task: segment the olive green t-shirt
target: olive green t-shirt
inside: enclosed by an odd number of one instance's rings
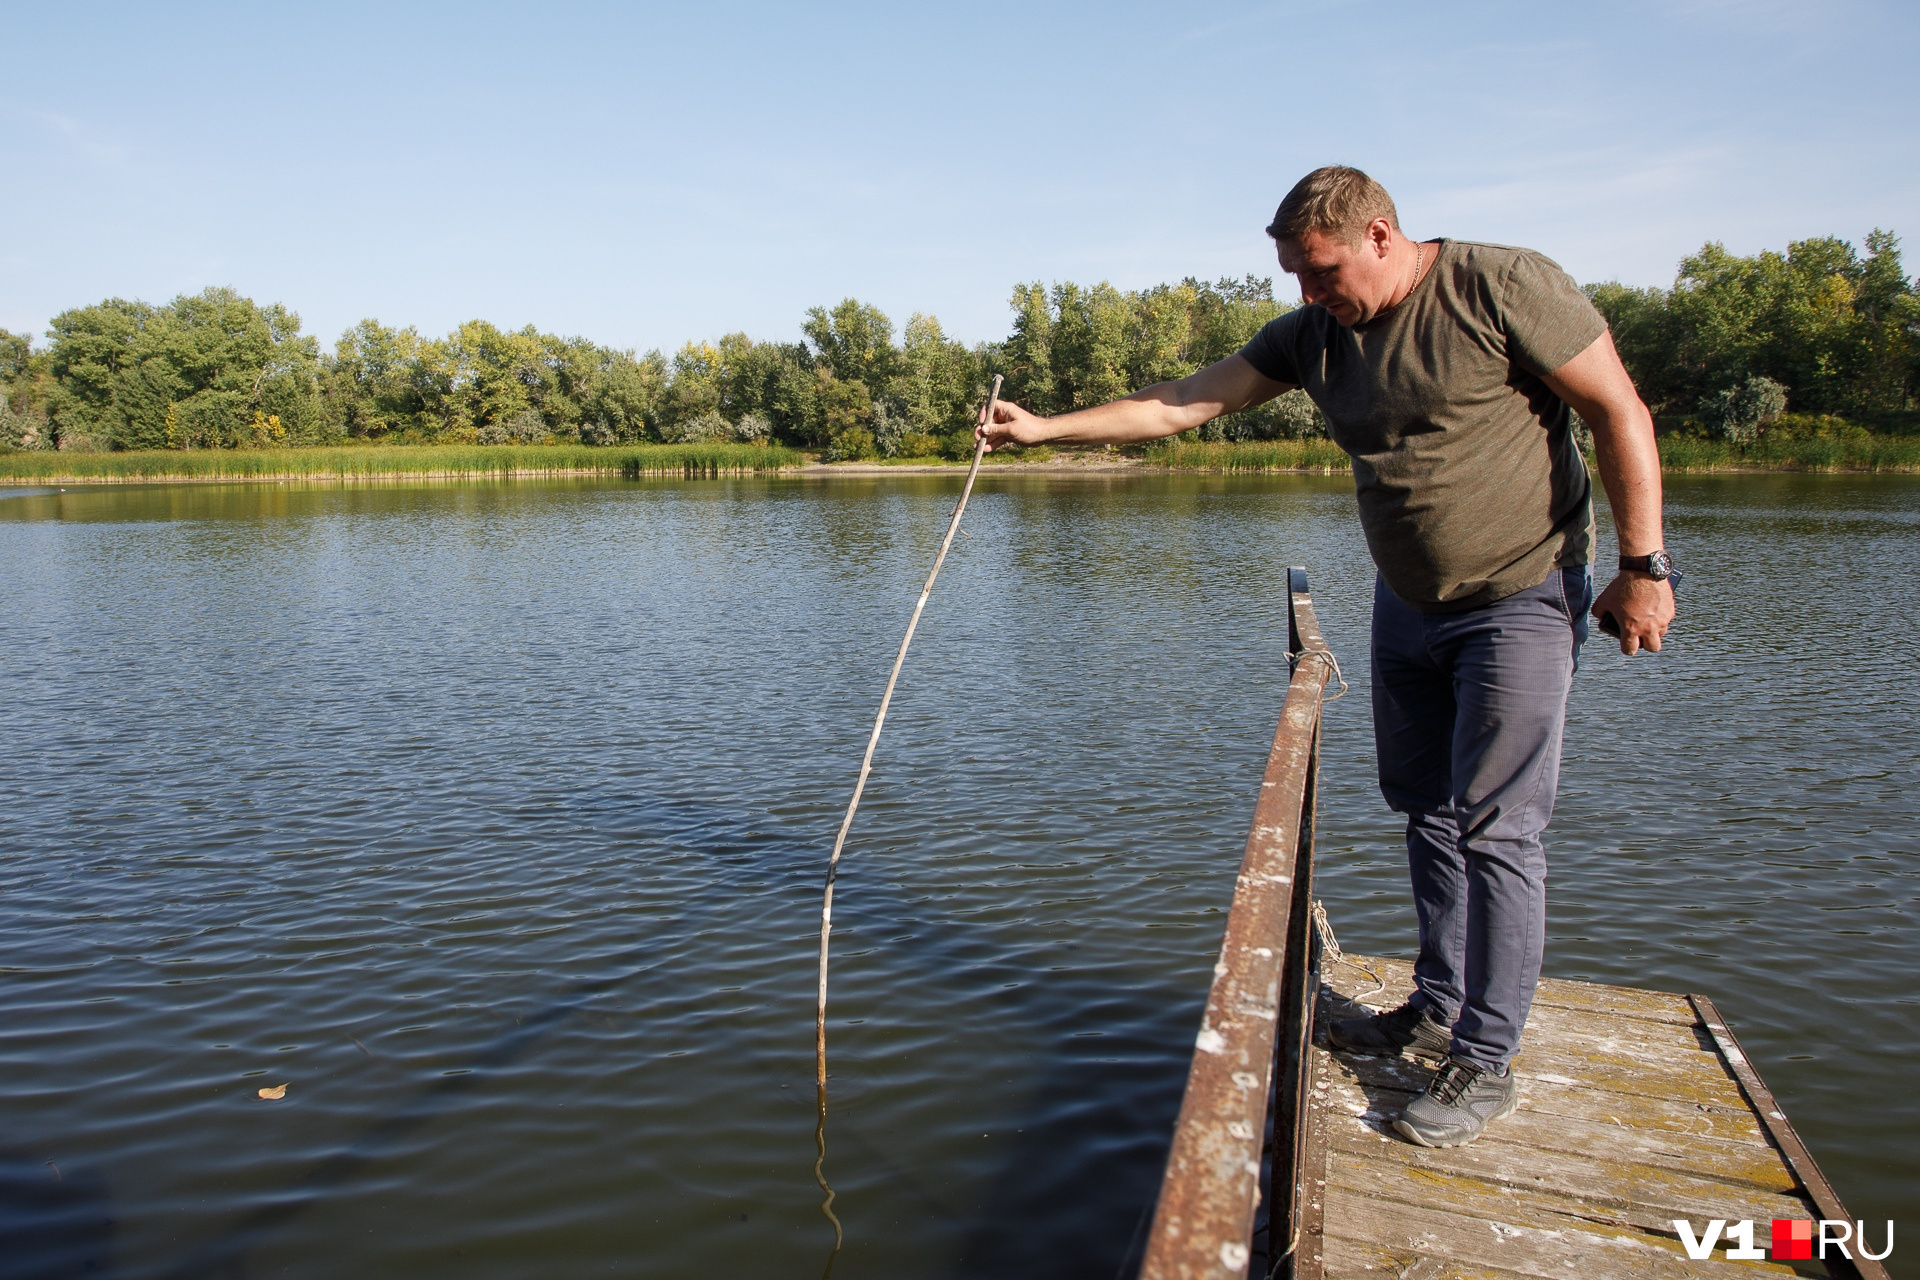
[[[1326,416],[1333,440],[1351,456],[1362,522],[1373,558],[1394,594],[1424,612],[1449,612],[1484,605],[1542,583],[1553,568],[1586,564],[1593,537],[1591,482],[1571,432],[1569,407],[1541,380],[1591,345],[1606,329],[1605,321],[1570,277],[1544,255],[1521,249],[1442,239],[1432,267],[1406,300],[1366,323],[1345,328],[1319,305],[1303,306],[1268,323],[1240,352],[1264,377],[1303,388]]]

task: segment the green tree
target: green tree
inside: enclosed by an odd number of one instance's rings
[[[10,390],[17,381],[29,374],[32,357],[32,343],[29,336],[14,334],[0,327],[0,383]]]
[[[897,405],[902,427],[896,437],[904,443],[911,437],[925,437],[908,445],[909,453],[931,453],[938,438],[958,431],[971,431],[983,380],[977,357],[961,343],[948,339],[936,318],[915,312],[907,324],[898,364],[900,370],[890,385],[888,398]]]
[[[778,360],[778,348],[773,344],[756,344],[746,334],[737,332],[722,336],[718,345],[719,359],[717,382],[720,412],[730,421],[736,422],[746,415],[764,411],[765,389],[772,362]]]
[[[1005,379],[1004,396],[1037,414],[1048,415],[1060,410],[1052,366],[1053,314],[1045,287],[1038,282],[1014,285],[1010,303],[1015,315],[1012,333],[996,354],[995,362]]]
[[[49,400],[56,431],[67,442],[119,448],[228,447],[259,442],[258,424],[273,420],[275,442],[316,443],[323,435],[317,351],[312,339],[299,335],[299,318],[278,304],[263,307],[229,289],[211,288],[160,307],[117,299],[63,313],[51,323],[50,370],[56,386]]]
[[[1272,278],[1248,275],[1237,281],[1226,277],[1210,285],[1189,277],[1184,283],[1193,293],[1192,339],[1188,354],[1195,368],[1204,367],[1239,351],[1265,324],[1291,309],[1273,299]]]
[[[1755,377],[1783,385],[1791,409],[1798,414],[1877,414],[1907,409],[1915,399],[1915,361],[1920,352],[1914,318],[1920,302],[1904,273],[1895,236],[1876,229],[1868,238],[1865,259],[1846,241],[1829,236],[1790,243],[1786,254],[1770,251],[1743,258],[1712,242],[1683,261],[1672,289],[1634,289],[1611,282],[1587,287],[1589,295],[1606,316],[1627,367],[1663,426],[1722,421]]]
[[[56,384],[50,403],[54,431],[64,444],[82,448],[108,448],[133,436],[121,394],[125,382],[137,376],[141,360],[136,348],[156,310],[145,303],[115,298],[91,306],[71,309],[53,318],[49,331],[51,372]],[[157,428],[138,432],[165,444],[164,405],[170,397],[163,391],[159,398],[163,410]]]
[[[1132,353],[1133,314],[1126,298],[1108,282],[1087,289],[1070,282],[1054,285],[1051,298],[1054,314],[1051,352],[1056,404],[1061,411],[1091,407],[1125,395],[1134,389],[1127,369]]]
[[[719,412],[721,401],[723,367],[720,348],[714,344],[687,342],[673,357],[662,415],[663,438],[674,439],[677,427]]]
[[[1195,316],[1200,294],[1190,281],[1175,285],[1161,285],[1125,296],[1133,316],[1125,371],[1129,391],[1184,377],[1199,367],[1192,358]]]
[[[883,386],[894,375],[897,353],[892,344],[893,324],[878,308],[847,298],[830,310],[820,307],[809,308],[802,330],[814,350],[815,361],[843,381],[861,381],[869,387]]]
[[[668,373],[666,361],[657,350],[638,358],[631,352],[596,348],[594,364],[582,390],[580,439],[587,444],[615,444],[636,443],[657,434],[660,405],[664,396]]]
[[[483,429],[505,430],[511,424],[522,422],[521,415],[534,407],[530,384],[538,379],[531,376],[538,352],[521,334],[504,331],[487,322],[473,319],[460,325],[441,347],[448,370],[444,392],[439,397],[445,436],[474,440]]]
[[[823,406],[820,397],[820,383],[808,348],[798,344],[763,344],[762,351],[773,346],[774,358],[769,364],[762,390],[761,408],[771,420],[775,438],[787,443],[816,448],[828,442]]]
[[[29,337],[0,329],[0,443],[8,447],[33,449],[52,447],[54,441],[46,416],[46,407],[53,385],[49,370],[50,359],[46,351],[35,351]]]
[[[842,379],[823,368],[816,371],[818,398],[827,445],[827,456],[832,460],[854,460],[873,457],[878,447],[873,434],[874,403],[868,385],[861,379]]]
[[[439,388],[427,377],[423,362],[426,344],[414,328],[392,329],[369,317],[346,331],[336,343],[333,354],[325,363],[322,379],[326,417],[336,435],[376,440],[404,434],[432,434],[427,428],[430,396],[437,401]]]

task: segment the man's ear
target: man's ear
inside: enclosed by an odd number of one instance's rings
[[[1369,223],[1365,231],[1365,240],[1378,258],[1384,259],[1391,249],[1393,233],[1392,224],[1382,216]]]

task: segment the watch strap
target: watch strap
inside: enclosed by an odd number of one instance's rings
[[[1678,588],[1683,575],[1673,563],[1671,558],[1663,549],[1650,554],[1638,556],[1619,556],[1619,567],[1621,571],[1631,571],[1649,574],[1657,580],[1667,581],[1672,587]]]

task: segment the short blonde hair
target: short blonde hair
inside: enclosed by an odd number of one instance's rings
[[[1297,182],[1282,200],[1266,233],[1276,240],[1296,240],[1311,230],[1335,235],[1351,243],[1357,243],[1364,228],[1383,216],[1396,231],[1400,230],[1395,205],[1384,188],[1365,173],[1349,166],[1331,165],[1318,168]]]

